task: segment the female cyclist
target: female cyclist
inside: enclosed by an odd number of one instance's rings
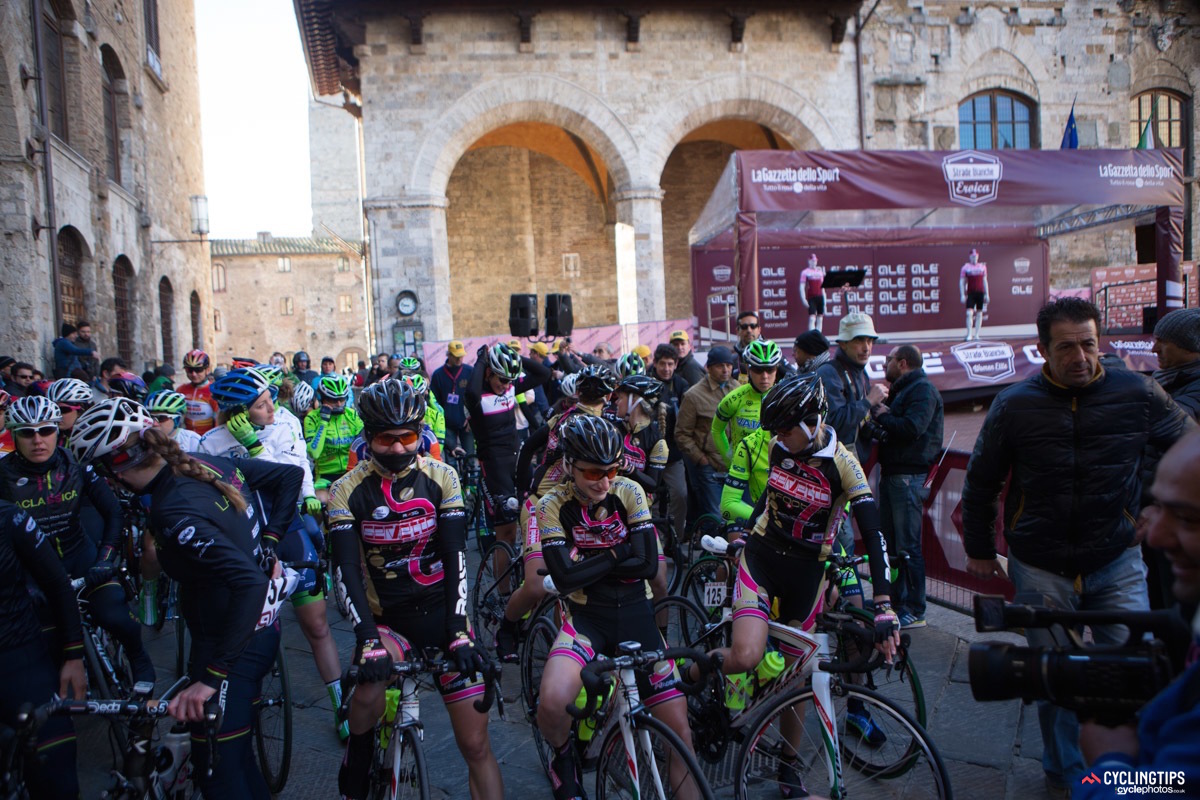
[[[181,609],[192,638],[188,670],[192,683],[171,701],[169,711],[176,719],[192,723],[194,771],[206,798],[266,800],[271,796],[254,758],[249,730],[262,679],[275,662],[280,636],[276,617],[284,599],[285,583],[266,543],[282,539],[296,512],[295,499],[303,478],[300,468],[259,459],[227,459],[187,454],[155,424],[145,409],[124,399],[110,399],[93,406],[78,419],[71,449],[81,462],[93,464],[117,483],[148,500],[162,567],[178,583]],[[220,755],[211,778],[205,778],[209,755],[202,725],[205,703],[220,690],[224,701],[223,721],[217,738]],[[272,508],[264,523],[249,498],[265,500]]]
[[[0,502],[0,671],[6,678],[0,685],[0,724],[15,727],[22,704],[45,701],[55,695],[83,700],[86,694],[81,625],[76,597],[63,566],[50,541],[31,516],[9,502]],[[73,726],[68,716],[51,717],[37,732],[36,755],[28,759],[25,775],[31,797],[74,800],[80,795],[75,765],[76,747]],[[57,630],[62,634],[55,650],[48,649],[29,588],[34,585],[46,599]]]
[[[358,407],[371,457],[334,484],[327,514],[337,579],[343,583],[350,601],[357,642],[353,660],[360,670],[349,713],[350,736],[338,779],[342,796],[356,800],[366,797],[375,725],[384,711],[385,691],[393,661],[413,652],[441,649],[458,669],[437,681],[461,752],[468,765],[471,798],[503,798],[502,777],[490,744],[487,715],[477,712],[470,701],[485,691],[478,675],[484,660],[475,649],[466,616],[467,583],[465,553],[466,522],[458,476],[450,466],[418,454],[426,407],[423,398],[405,381],[389,379],[372,384],[359,397]]]
[[[828,407],[821,378],[811,374],[792,377],[774,386],[762,401],[761,426],[771,432],[766,490],[757,500],[752,516],[753,524],[740,558],[738,579],[734,593],[732,648],[724,651],[723,671],[728,674],[754,670],[764,655],[770,614],[777,608],[777,618],[803,630],[811,630],[822,609],[826,579],[825,564],[848,501],[868,551],[875,606],[876,645],[890,664],[899,645],[899,621],[891,606],[886,546],[879,528],[879,514],[863,470],[852,453],[837,440],[835,431],[824,422]],[[778,784],[785,797],[802,796],[802,786],[794,769],[782,758]],[[861,733],[870,741],[872,723],[866,718]],[[782,647],[782,653],[789,662],[801,654]]]
[[[187,408],[187,400],[182,394],[169,389],[154,392],[147,396],[144,404],[159,428],[179,445],[184,452],[194,452],[198,450],[201,437],[183,426]]]
[[[212,396],[220,409],[217,419],[218,425],[201,438],[199,453],[226,457],[244,456],[298,466],[303,470],[302,490],[291,502],[300,503],[306,517],[293,517],[291,526],[276,546],[283,561],[315,561],[320,550],[313,536],[318,529],[314,523],[322,508],[316,497],[309,464],[303,443],[287,423],[276,423],[272,391],[266,379],[251,367],[232,370],[211,385]],[[316,579],[315,571],[306,569],[299,588],[292,596],[292,603],[304,634],[311,646],[318,671],[333,703],[335,723],[340,735],[345,733],[344,724],[337,719],[336,711],[340,704],[340,665],[335,644],[330,633],[325,611],[324,594]]]
[[[569,479],[557,486],[539,501],[537,512],[543,557],[557,588],[566,598],[568,615],[548,657],[541,682],[537,724],[544,738],[555,749],[550,778],[556,800],[583,797],[566,707],[573,704],[581,688],[581,669],[598,654],[615,656],[620,642],[634,640],[647,649],[664,647],[655,619],[647,580],[656,574],[658,546],[644,492],[634,481],[616,475],[625,452],[622,437],[614,425],[601,417],[579,414],[564,423],[561,434]],[[679,676],[674,663],[661,664],[652,683],[639,675],[642,701],[690,746],[691,736],[684,699],[677,689]],[[688,797],[687,779],[672,766],[672,784]]]
[[[46,392],[46,397],[57,405],[62,415],[62,419],[59,424],[60,434],[64,444],[68,441],[75,421],[79,414],[91,406],[94,396],[91,388],[83,381],[71,377],[52,381]]]
[[[46,397],[31,396],[18,399],[9,410],[6,424],[15,436],[16,452],[0,461],[0,497],[29,510],[63,562],[64,569],[73,578],[87,578],[86,596],[95,621],[122,644],[130,661],[134,681],[155,681],[155,669],[143,646],[140,625],[130,613],[123,586],[115,581],[121,552],[124,519],[120,505],[110,486],[91,467],[77,463],[59,443],[59,408]],[[86,531],[81,516],[85,498],[98,513],[102,526],[99,546]]]

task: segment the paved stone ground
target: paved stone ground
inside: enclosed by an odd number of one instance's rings
[[[912,630],[912,654],[924,688],[930,719],[929,730],[946,762],[957,797],[975,800],[1011,800],[1046,797],[1040,764],[1041,741],[1034,708],[1016,701],[983,704],[972,699],[967,672],[967,656],[970,642],[1006,638],[975,633],[971,619],[954,611],[931,605],[928,612],[929,628]],[[330,703],[315,670],[308,647],[287,608],[284,619],[284,638],[296,703],[294,719],[295,739],[290,779],[280,798],[331,798],[336,796],[336,771],[342,755],[333,729]],[[550,792],[521,712],[516,703],[509,706],[507,721],[500,721],[492,711],[491,737],[505,780],[507,798],[550,798]],[[436,788],[433,797],[467,798],[465,763],[457,751],[444,709],[433,693],[425,692],[421,715],[426,727],[425,750]],[[106,773],[110,762],[104,729],[86,720],[80,726],[80,773],[85,798],[96,798],[107,784]],[[159,671],[159,687],[165,686],[174,674],[174,640],[170,622],[163,633],[153,637],[149,645]],[[350,657],[354,633],[331,607],[330,618],[343,663]],[[520,683],[514,667],[506,667],[505,692],[515,695]]]

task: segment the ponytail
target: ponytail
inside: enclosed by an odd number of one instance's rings
[[[222,493],[239,513],[245,512],[247,503],[241,492],[227,482],[220,479],[220,474],[207,465],[184,452],[176,442],[157,428],[150,428],[142,432],[141,440],[146,447],[165,461],[171,468],[175,475],[185,477],[212,485]]]

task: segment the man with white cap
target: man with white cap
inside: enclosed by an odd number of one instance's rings
[[[989,299],[986,263],[980,263],[978,249],[971,249],[968,260],[961,268],[959,285],[961,302],[966,306],[966,326],[967,330],[966,341],[979,340],[983,318]]]
[[[823,287],[825,273],[823,268],[819,266],[816,254],[811,254],[808,260],[808,266],[801,272],[800,281],[806,299],[808,314],[808,329],[821,331],[826,302]]]
[[[871,355],[873,344],[878,337],[871,317],[865,313],[856,311],[848,314],[840,320],[834,357],[817,368],[816,372],[824,384],[829,405],[827,422],[835,429],[839,441],[847,447],[854,446],[860,463],[865,463],[871,444],[869,437],[859,441],[860,426],[870,417],[872,409],[882,404],[887,392],[881,384],[871,386],[865,367]]]

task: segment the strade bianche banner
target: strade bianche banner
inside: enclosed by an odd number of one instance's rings
[[[759,311],[763,337],[787,342],[808,328],[807,300],[799,277],[812,253],[829,276],[843,270],[865,270],[864,282],[856,288],[824,289],[826,306],[823,330],[832,341],[840,318],[853,310],[870,314],[879,333],[895,337],[950,338],[965,327],[965,308],[960,298],[959,278],[972,245],[891,245],[829,248],[760,248],[758,252],[758,300],[742,303],[745,309]],[[977,244],[980,262],[987,265],[989,300],[983,328],[1002,326],[1030,326],[1047,297],[1046,249],[1040,241],[1026,244]],[[727,305],[738,303],[733,251],[693,249],[693,306],[700,326],[707,327],[710,309],[715,328],[723,331]]]

